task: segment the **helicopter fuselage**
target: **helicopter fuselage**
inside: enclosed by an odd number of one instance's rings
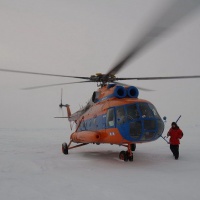
[[[109,85],[102,88],[97,92],[98,96],[97,98],[93,98],[94,103],[76,120],[77,127],[75,132],[71,136],[71,140],[76,143],[98,143],[96,144],[104,143],[117,144],[140,143],[153,141],[157,139],[162,135],[164,128],[164,124],[156,109],[153,104],[146,100],[141,99],[137,98],[138,94],[138,89],[132,86],[128,87],[116,86],[110,87]],[[132,90],[130,93],[130,87]]]

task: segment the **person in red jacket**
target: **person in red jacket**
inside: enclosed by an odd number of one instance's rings
[[[172,126],[169,131],[167,135],[168,136],[170,136],[170,140],[169,141],[170,145],[170,149],[172,152],[176,160],[179,158],[179,146],[180,142],[179,140],[183,137],[183,133],[181,129],[180,129],[176,123],[177,122],[172,122],[171,126]]]

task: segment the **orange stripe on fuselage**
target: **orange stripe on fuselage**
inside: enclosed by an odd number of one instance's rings
[[[73,142],[78,143],[102,143],[119,144],[127,143],[131,142],[124,139],[123,138],[119,132],[117,128],[111,128],[109,129],[97,131],[84,131],[76,132],[72,133],[71,138]]]

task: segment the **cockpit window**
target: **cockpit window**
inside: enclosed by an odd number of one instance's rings
[[[106,125],[107,127],[111,127],[115,126],[114,110],[113,108],[112,108],[110,108],[107,113],[106,121]]]
[[[135,104],[130,104],[132,105],[127,105],[127,118],[130,120],[132,120],[140,117],[139,113],[137,109],[137,105]]]
[[[149,104],[148,104],[153,113],[155,117],[160,118],[160,117],[155,107],[153,106],[155,105]]]
[[[153,117],[153,113],[148,104],[146,103],[139,103],[139,107],[141,112],[142,118],[149,118]]]

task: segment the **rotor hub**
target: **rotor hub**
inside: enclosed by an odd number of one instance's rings
[[[116,76],[111,74],[106,75],[108,74],[96,73],[96,75],[91,75],[90,77],[90,81],[95,82],[101,83],[106,84],[104,83],[112,82],[116,81]]]

